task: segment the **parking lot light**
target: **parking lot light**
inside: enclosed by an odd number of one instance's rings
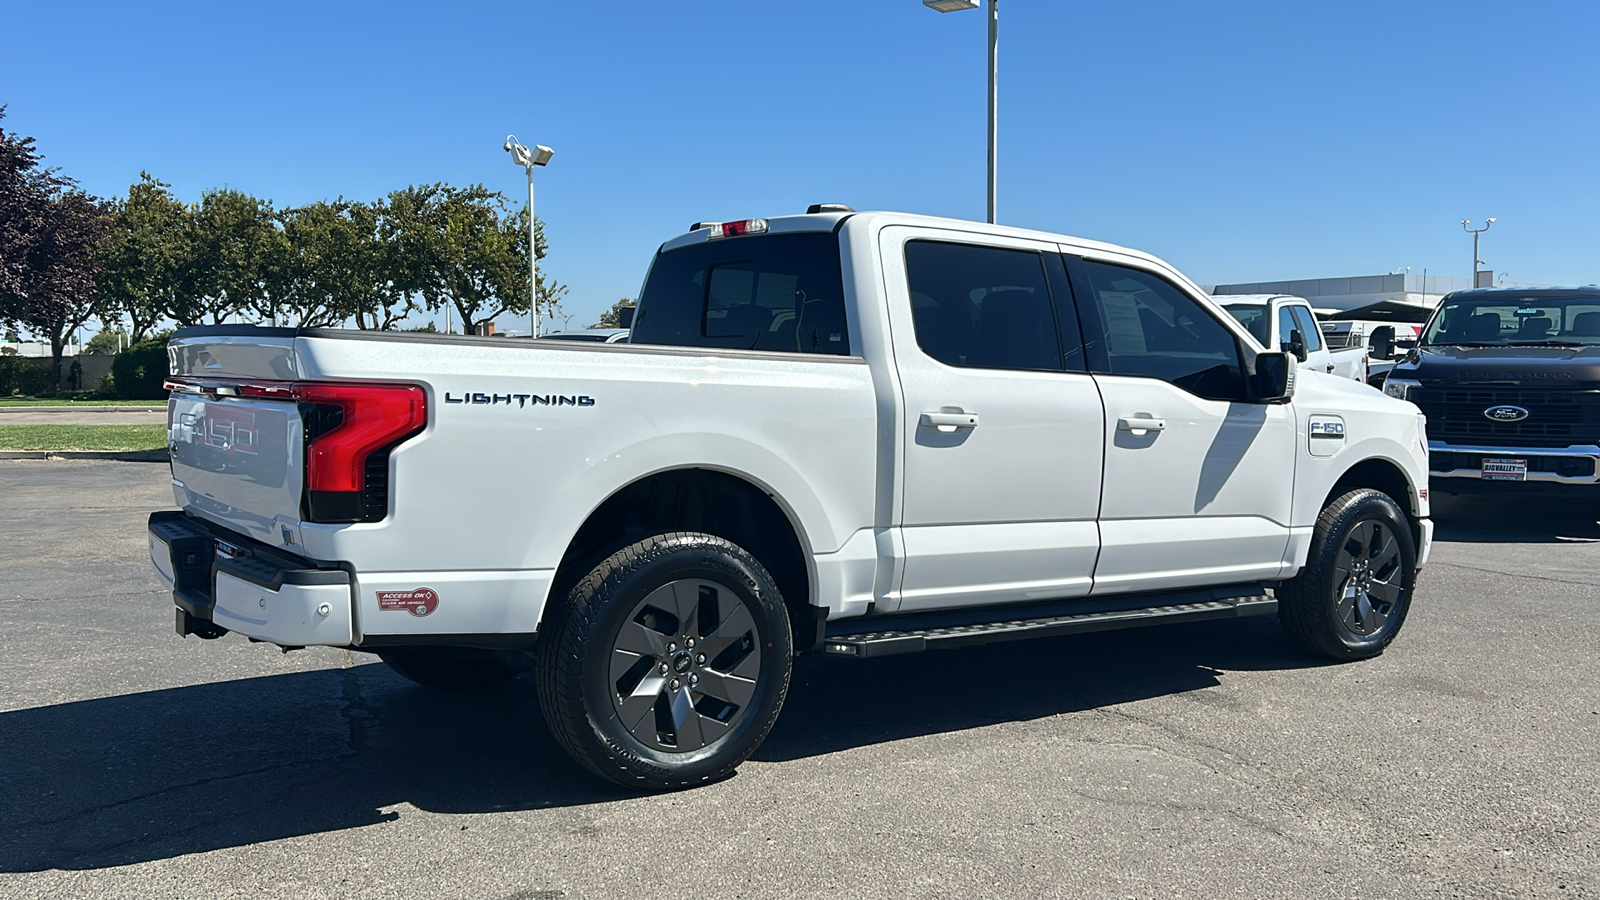
[[[534,208],[534,168],[546,166],[553,155],[553,150],[548,146],[536,145],[531,149],[519,143],[514,135],[508,135],[502,149],[512,154],[514,163],[525,168],[528,180],[529,245],[530,261],[530,293],[531,329],[530,338],[538,339],[540,330],[539,317],[537,306],[537,265]]]

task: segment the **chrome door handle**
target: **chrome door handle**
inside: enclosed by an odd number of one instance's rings
[[[1155,432],[1164,430],[1166,426],[1165,420],[1156,418],[1129,416],[1117,419],[1117,429],[1121,431],[1138,432],[1142,431]]]
[[[925,412],[920,415],[919,425],[924,427],[951,428],[976,428],[980,422],[976,414],[939,412]]]

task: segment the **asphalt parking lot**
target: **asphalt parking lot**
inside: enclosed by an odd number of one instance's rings
[[[615,897],[1600,897],[1600,509],[1439,500],[1439,541],[1404,632],[1385,656],[1362,664],[1324,665],[1293,650],[1270,617],[1067,638],[869,661],[801,659],[783,717],[756,757],[725,783],[663,796],[631,796],[597,782],[566,759],[541,725],[530,679],[474,695],[441,695],[410,685],[368,656],[321,648],[287,654],[231,636],[212,643],[173,635],[171,601],[148,570],[143,523],[148,510],[171,506],[165,465],[95,461],[0,463],[0,897]]]

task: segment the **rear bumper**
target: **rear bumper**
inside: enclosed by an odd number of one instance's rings
[[[342,569],[324,568],[266,547],[179,511],[153,512],[147,525],[151,562],[160,576],[172,587],[180,634],[195,633],[208,637],[230,630],[254,639],[286,646],[351,646],[355,641],[351,575]]]

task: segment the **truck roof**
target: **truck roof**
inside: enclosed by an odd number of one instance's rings
[[[861,211],[857,212],[827,212],[764,218],[767,234],[802,232],[833,231],[839,229],[846,220],[855,220],[871,226],[902,225],[928,227],[1057,243],[1101,252],[1114,253],[1157,264],[1173,272],[1175,268],[1151,254],[1118,245],[1062,234],[968,220],[891,211]],[[671,239],[660,246],[661,252],[713,239],[711,225],[720,223],[705,221],[703,227],[694,229]],[[735,219],[726,221],[756,221],[752,218],[744,220]]]

